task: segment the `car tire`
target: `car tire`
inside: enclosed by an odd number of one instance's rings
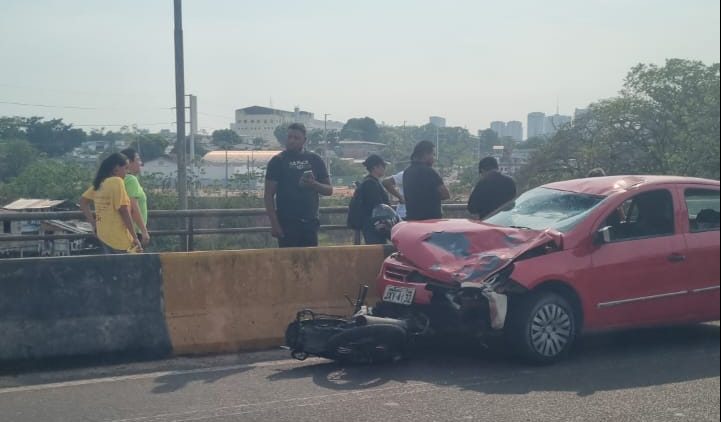
[[[548,364],[556,362],[567,356],[577,336],[577,317],[575,308],[561,295],[551,292],[533,292],[512,298],[508,319],[504,332],[508,344],[519,357],[529,362],[537,364]]]

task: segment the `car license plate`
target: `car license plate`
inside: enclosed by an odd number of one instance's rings
[[[391,286],[387,286],[384,292],[383,301],[393,303],[405,305],[412,305],[415,294],[415,288],[403,287]]]

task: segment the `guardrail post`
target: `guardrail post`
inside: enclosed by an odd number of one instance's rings
[[[193,217],[189,217],[188,220],[188,229],[187,246],[186,251],[193,251],[194,249],[194,221]]]

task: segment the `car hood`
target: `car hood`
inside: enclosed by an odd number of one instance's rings
[[[404,222],[395,226],[392,233],[392,241],[401,256],[416,268],[420,272],[439,281],[450,283],[458,283],[468,281],[482,281],[511,264],[518,257],[535,248],[550,244],[559,249],[562,248],[562,234],[553,230],[542,231],[495,226],[478,221],[463,219],[451,219],[416,222]]]

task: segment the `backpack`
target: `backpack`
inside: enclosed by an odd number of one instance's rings
[[[365,222],[365,219],[363,213],[363,208],[362,191],[360,188],[363,183],[355,182],[356,187],[352,197],[349,203],[346,226],[349,228],[356,230],[361,230]]]
[[[363,191],[361,188],[363,183],[369,177],[367,177],[361,182],[355,181],[356,188],[350,201],[348,210],[347,221],[347,227],[356,230],[361,230],[365,224],[368,218],[364,209],[363,198]]]

